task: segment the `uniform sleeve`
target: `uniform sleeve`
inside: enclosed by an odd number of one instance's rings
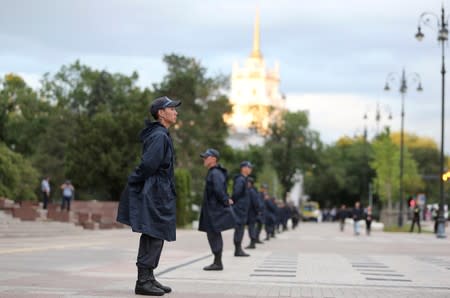
[[[228,202],[229,196],[226,191],[225,184],[225,176],[215,169],[211,174],[212,175],[213,191],[216,198],[224,204],[228,206]]]
[[[233,191],[232,198],[235,199],[241,197],[245,194],[246,184],[245,179],[242,179],[242,177],[240,177],[236,179],[234,184],[233,187]]]
[[[141,159],[141,163],[137,166],[135,170],[130,176],[128,180],[131,183],[139,183],[144,182],[149,177],[155,174],[164,159],[167,145],[167,137],[162,134],[157,134],[144,142],[144,151]]]
[[[251,197],[251,201],[253,210],[257,211],[255,212],[259,212],[261,211],[260,208],[258,193],[253,189],[250,190]]]

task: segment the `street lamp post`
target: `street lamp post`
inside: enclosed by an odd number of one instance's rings
[[[420,77],[418,73],[410,73],[407,77],[404,68],[400,77],[397,73],[392,72],[388,74],[385,85],[384,90],[389,92],[390,88],[389,83],[397,80],[400,82],[400,86],[399,91],[401,95],[401,122],[400,145],[400,158],[399,193],[399,205],[398,226],[401,227],[403,226],[403,211],[404,207],[403,186],[404,153],[404,103],[405,95],[407,91],[407,87],[408,79],[412,79],[413,81],[418,83],[417,90],[419,93],[423,90]]]
[[[445,43],[448,39],[448,16],[445,15],[444,7],[442,6],[440,18],[437,14],[426,12],[422,13],[419,18],[418,31],[415,36],[418,41],[420,41],[424,38],[424,34],[421,31],[421,24],[437,29],[438,35],[437,37],[438,41],[441,45],[441,53],[442,63],[441,72],[442,78],[441,101],[441,137],[440,160],[440,172],[438,176],[440,185],[440,198],[438,222],[437,238],[446,238],[445,229],[444,204],[445,204],[444,191],[444,182],[441,176],[444,172],[444,131],[445,85],[445,75],[446,71],[445,66]],[[431,24],[432,19],[436,21],[436,28]]]

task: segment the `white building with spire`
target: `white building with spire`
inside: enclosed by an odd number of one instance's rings
[[[260,49],[260,30],[259,15],[257,12],[255,20],[253,36],[253,47],[250,55],[241,66],[237,61],[233,63],[231,82],[231,88],[230,101],[233,107],[231,114],[224,116],[224,120],[230,126],[230,136],[226,143],[235,148],[246,148],[249,144],[261,145],[268,130],[270,124],[280,119],[281,112],[285,109],[285,100],[279,89],[280,80],[279,65],[277,61],[272,69],[267,68],[266,64]]]

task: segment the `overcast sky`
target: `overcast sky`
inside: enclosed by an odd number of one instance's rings
[[[142,0],[0,0],[0,75],[13,72],[23,76],[30,85],[37,89],[41,76],[46,72],[55,73],[62,65],[72,63],[77,59],[92,67],[128,74],[135,70],[140,74],[140,86],[148,86],[161,80],[166,71],[162,59],[163,54],[176,53],[200,59],[211,75],[231,73],[231,66],[234,61],[244,62],[251,50],[254,13],[259,6],[261,27],[261,49],[267,64],[271,67],[276,60],[280,62],[281,90],[286,94],[288,108],[292,110],[309,110],[312,128],[320,132],[322,139],[329,144],[341,136],[361,134],[364,126],[363,115],[368,112],[369,137],[376,132],[375,112],[378,103],[383,117],[380,126],[389,124],[394,131],[400,130],[400,105],[399,82],[394,82],[390,93],[382,91],[388,72],[400,72],[404,66],[407,73],[417,72],[421,75],[424,92],[416,93],[414,81],[410,80],[406,99],[405,130],[419,135],[433,137],[440,145],[441,89],[441,54],[436,32],[424,27],[425,39],[420,43],[414,39],[420,14],[426,10],[440,15],[441,0],[319,0],[313,1],[273,0],[269,1],[233,0],[220,1],[202,0],[166,0],[162,1]],[[446,116],[447,139],[450,138],[450,122]],[[386,121],[389,111],[394,116],[392,121]],[[450,1],[443,1],[450,13]]]

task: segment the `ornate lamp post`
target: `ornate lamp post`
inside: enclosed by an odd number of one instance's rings
[[[440,18],[436,13],[425,12],[420,15],[418,25],[418,31],[415,36],[418,41],[420,41],[425,37],[421,30],[421,26],[422,24],[438,31],[437,39],[441,46],[442,67],[441,68],[442,81],[441,102],[441,137],[440,160],[440,172],[438,176],[439,178],[444,172],[444,130],[445,84],[445,75],[446,71],[445,66],[445,43],[448,39],[448,16],[445,15],[444,7],[442,6]],[[445,229],[444,204],[445,204],[443,179],[439,179],[440,183],[440,199],[439,210],[438,225],[437,238],[446,238]]]
[[[389,82],[399,81],[400,85],[399,91],[401,95],[401,124],[400,147],[400,174],[399,179],[400,185],[399,194],[400,202],[399,207],[398,224],[399,228],[403,226],[403,207],[404,203],[403,190],[403,179],[404,159],[403,157],[404,151],[404,101],[405,95],[407,91],[407,87],[408,79],[411,79],[413,82],[418,83],[417,90],[419,92],[423,91],[419,74],[415,73],[411,73],[407,76],[404,69],[403,70],[401,76],[396,73],[392,72],[387,75],[386,81],[384,89],[386,91],[390,90]]]

